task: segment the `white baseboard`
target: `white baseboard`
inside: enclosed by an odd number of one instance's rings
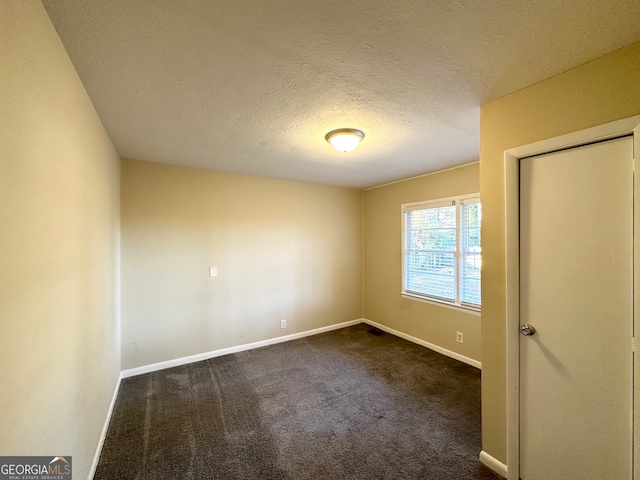
[[[382,324],[366,319],[362,319],[363,322],[387,332],[391,334],[435,351],[444,355],[480,369],[482,366],[481,362],[449,350],[434,344],[425,341],[418,338],[393,329]]]
[[[507,478],[507,465],[506,465],[484,451],[481,451],[479,457],[480,462],[495,472],[499,474],[505,478]]]
[[[328,326],[306,331],[265,340],[202,353],[134,368],[121,371],[121,377],[126,378],[165,369],[205,360],[216,357],[271,345],[318,334],[366,322],[364,318],[354,320]]]
[[[122,373],[120,373],[114,391],[110,405],[108,410],[99,441],[89,473],[88,480],[92,480],[94,478],[100,457],[101,453],[106,437],[108,429],[119,391],[120,386],[122,378],[123,378]]]

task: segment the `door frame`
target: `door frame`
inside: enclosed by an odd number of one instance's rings
[[[519,480],[520,470],[520,453],[519,449],[520,421],[519,409],[520,401],[519,383],[520,337],[519,329],[520,323],[519,305],[520,295],[520,268],[519,264],[520,250],[519,238],[520,202],[520,162],[523,158],[610,139],[630,134],[634,134],[634,158],[640,150],[640,115],[586,129],[504,151],[504,193],[506,282],[505,289],[507,371],[507,480]],[[633,246],[634,252],[640,252],[640,181],[634,181],[634,239]],[[640,255],[634,255],[634,302],[633,325],[640,325],[640,308],[636,309],[634,305],[640,305],[640,273]],[[634,397],[633,410],[640,412],[640,355],[634,355]],[[633,415],[634,457],[640,459],[640,414]],[[640,461],[634,463],[634,478],[640,479]]]

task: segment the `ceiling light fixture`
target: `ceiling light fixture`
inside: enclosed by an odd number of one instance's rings
[[[351,128],[343,128],[334,130],[326,134],[325,139],[337,150],[343,152],[348,152],[356,148],[360,142],[364,137],[364,133],[359,130]]]

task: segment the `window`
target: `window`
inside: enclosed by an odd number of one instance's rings
[[[481,302],[480,291],[481,253],[480,233],[481,217],[481,206],[479,196],[473,195],[428,202],[403,205],[403,294],[445,303],[456,306],[479,310]]]

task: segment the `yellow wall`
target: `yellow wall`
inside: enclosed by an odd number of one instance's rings
[[[41,3],[36,0],[3,0],[0,4],[0,165],[0,445],[1,455],[72,455],[74,478],[87,478],[120,370],[119,329],[117,301],[119,253],[119,159]]]
[[[361,191],[138,161],[124,160],[122,164],[122,334],[123,368],[131,368],[228,347],[254,342],[361,318],[362,274],[361,248],[362,242]],[[213,279],[208,276],[209,266],[217,266],[219,276]],[[280,329],[280,319],[287,319],[287,329]]]
[[[483,412],[483,450],[506,464],[506,387],[505,304],[504,181],[503,154],[504,150],[640,114],[640,43],[636,43],[518,92],[483,106],[481,110],[481,135],[480,180],[483,209],[482,241],[483,245],[482,294],[483,323],[482,334],[483,368],[482,404]]]
[[[364,316],[368,319],[467,357],[480,361],[480,317],[476,314],[401,297],[402,284],[401,245],[401,204],[479,192],[479,168],[478,163],[416,178],[364,191]],[[457,331],[464,333],[464,344],[457,343],[455,339]]]

